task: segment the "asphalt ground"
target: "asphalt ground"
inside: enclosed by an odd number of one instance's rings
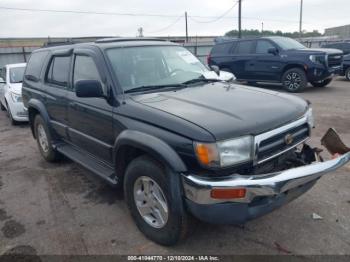
[[[116,191],[78,165],[68,160],[55,164],[46,163],[39,153],[36,142],[32,137],[29,127],[25,124],[11,126],[5,112],[0,112],[0,254],[19,253],[44,255],[127,254],[137,255],[142,254],[200,254],[288,254],[303,255],[350,254],[350,166],[346,166],[339,170],[322,178],[310,191],[296,200],[269,214],[249,222],[243,226],[218,226],[197,222],[194,231],[188,239],[172,247],[160,246],[146,239],[138,230],[129,214],[121,192]],[[325,88],[310,88],[298,95],[312,101],[317,128],[313,131],[312,144],[320,146],[319,140],[329,127],[335,127],[346,143],[350,146],[350,83],[340,78]],[[265,85],[260,87],[281,91],[279,86]],[[323,218],[317,221],[311,217],[314,212]],[[324,157],[330,157],[325,152]]]

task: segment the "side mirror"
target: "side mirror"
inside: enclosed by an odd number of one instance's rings
[[[275,55],[279,54],[278,53],[278,49],[274,47],[268,49],[268,53]]]
[[[104,97],[104,95],[101,83],[99,81],[95,80],[80,80],[75,83],[75,90],[77,97],[94,98],[100,97]]]
[[[4,79],[0,77],[0,84],[5,84],[5,83]]]
[[[219,77],[220,75],[220,68],[219,67],[215,65],[211,65],[210,67],[212,71],[214,71]]]

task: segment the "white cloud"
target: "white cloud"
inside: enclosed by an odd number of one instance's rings
[[[135,13],[145,13],[171,15],[171,17],[146,17],[99,15],[14,11],[0,9],[2,24],[0,32],[0,37],[62,36],[70,37],[75,36],[110,35],[133,36],[137,35],[137,28],[142,26],[146,35],[163,28],[174,22],[177,16],[183,15],[186,10],[190,16],[218,16],[225,12],[234,4],[234,0],[149,0],[129,0],[125,1],[105,0],[76,0],[72,1],[64,0],[57,1],[33,0],[1,0],[0,5],[6,7],[89,11],[102,12]],[[263,21],[265,30],[298,31],[298,26],[300,0],[267,1],[257,0],[243,0],[242,13],[243,17],[243,28],[250,29],[260,29]],[[309,30],[316,29],[322,31],[327,27],[335,26],[349,23],[348,19],[347,0],[304,0],[304,29]],[[230,30],[237,28],[237,6],[224,18],[214,23],[198,23],[189,18],[189,35],[221,35]],[[185,25],[183,17],[172,27],[156,34],[161,36],[174,35],[185,35]],[[213,18],[197,18],[197,21],[207,21]]]

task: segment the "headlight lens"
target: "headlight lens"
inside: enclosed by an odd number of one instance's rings
[[[324,65],[326,64],[326,56],[324,55],[310,55],[309,57],[310,61],[313,61],[311,62],[316,63]]]
[[[314,128],[315,126],[315,122],[313,114],[313,111],[311,107],[307,110],[306,114],[308,125],[311,127],[309,128]]]
[[[198,159],[200,163],[206,166],[213,167],[225,167],[230,166],[241,163],[246,162],[252,159],[252,136],[239,137],[241,138],[222,141],[215,143],[195,143],[195,150]]]
[[[22,96],[18,94],[14,93],[11,92],[11,97],[14,103],[15,102],[22,102]]]

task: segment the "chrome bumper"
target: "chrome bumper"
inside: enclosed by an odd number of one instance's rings
[[[350,152],[349,152],[335,159],[324,162],[320,162],[279,172],[261,175],[246,176],[236,175],[232,175],[221,179],[196,176],[192,175],[183,175],[183,184],[186,198],[197,204],[212,204],[228,202],[251,203],[255,197],[278,195],[292,189],[296,188],[319,178],[325,174],[335,170],[341,167],[350,161]],[[211,197],[211,189],[233,189],[236,188],[243,188],[247,190],[244,198],[228,199],[215,199]]]

